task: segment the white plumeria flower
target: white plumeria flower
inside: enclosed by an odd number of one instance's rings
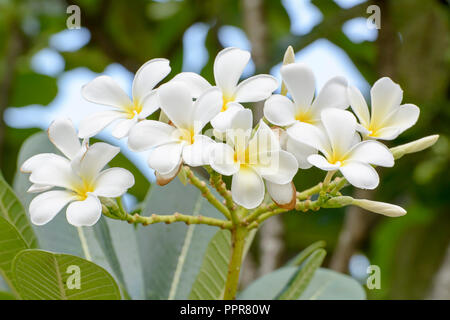
[[[89,147],[81,145],[74,127],[70,120],[56,120],[50,126],[48,132],[50,140],[66,157],[51,153],[39,154],[32,157],[25,161],[21,168],[22,172],[31,173],[29,178],[34,186],[43,186],[40,190],[28,190],[32,192],[47,191],[36,196],[31,202],[29,208],[31,220],[35,225],[42,225],[47,223],[51,220],[68,204],[66,215],[68,222],[75,226],[91,226],[97,222],[101,215],[102,206],[98,197],[109,197],[113,198],[122,196],[134,183],[134,177],[130,172],[122,168],[112,168],[101,171],[106,164],[119,153],[120,149],[105,143],[99,142]],[[46,191],[54,187],[62,189]]]
[[[348,111],[336,109],[329,109],[322,111],[321,120],[325,129],[321,130],[317,127],[306,123],[295,127],[295,134],[302,138],[302,142],[320,151],[324,155],[315,154],[308,156],[307,160],[313,165],[325,171],[332,171],[339,170],[348,181],[348,182],[356,187],[366,189],[374,189],[379,183],[379,177],[376,171],[371,165],[390,167],[394,166],[394,159],[389,149],[379,142],[372,140],[367,140],[362,142],[355,140],[356,128],[356,119],[353,114]]]
[[[320,115],[322,111],[328,108],[335,108],[344,109],[348,107],[346,91],[347,87],[347,81],[342,77],[335,77],[329,80],[318,94],[313,101],[315,90],[315,79],[312,70],[303,63],[294,63],[281,66],[281,72],[282,78],[292,98],[293,102],[286,96],[278,94],[272,96],[265,102],[264,111],[265,118],[274,125],[286,127],[288,138],[286,142],[286,150],[295,155],[298,161],[299,168],[306,169],[311,167],[306,158],[311,154],[317,153],[317,150],[299,141],[298,137],[294,134],[295,130],[294,128],[302,123],[306,123],[317,126],[321,125]]]
[[[261,101],[267,99],[278,86],[278,82],[273,76],[265,74],[253,76],[237,84],[245,67],[248,63],[250,59],[250,52],[233,47],[228,47],[219,52],[216,57],[214,63],[214,75],[216,86],[221,90],[222,96],[220,97],[221,103],[221,111],[211,122],[212,126],[220,133],[225,132],[230,126],[230,122],[235,113],[244,107],[239,103],[254,102]],[[199,96],[204,92],[212,87],[207,80],[195,73],[189,72],[183,72],[174,77],[173,81],[180,81],[186,83],[190,88],[194,98]]]
[[[393,140],[400,134],[415,124],[420,114],[420,110],[416,105],[410,104],[401,104],[403,96],[403,92],[399,85],[395,83],[388,77],[383,77],[375,82],[371,90],[371,116],[369,113],[369,109],[365,100],[360,91],[351,85],[348,89],[348,96],[351,107],[359,119],[360,125],[357,126],[357,130],[361,132],[365,138],[369,138],[385,140]]]
[[[273,200],[280,206],[292,209],[295,205],[296,191],[292,180],[298,170],[296,158],[289,153],[281,149],[277,138],[273,131],[261,120],[258,129],[252,138],[252,114],[250,110],[244,108],[234,116],[231,123],[231,127],[227,132],[227,143],[217,143],[211,147],[210,164],[215,171],[227,176],[232,175],[231,191],[234,202],[248,209],[255,208],[262,203],[265,193],[264,181],[268,191]]]
[[[222,105],[220,101],[221,91],[217,88],[211,88],[205,92],[194,102],[190,90],[184,83],[172,81],[161,86],[158,90],[161,109],[167,116],[173,125],[151,120],[142,121],[131,129],[128,139],[128,146],[135,151],[142,151],[153,148],[148,159],[149,166],[154,169],[158,185],[165,185],[175,177],[180,169],[183,162],[190,166],[199,166],[208,164],[208,154],[210,145],[214,143],[212,139],[201,134],[202,130],[209,121],[219,113]]]
[[[158,109],[158,99],[154,87],[170,73],[169,60],[158,58],[146,62],[137,72],[133,81],[132,88],[132,100],[110,76],[99,76],[87,84],[82,89],[82,94],[85,99],[92,102],[113,107],[112,110],[103,111],[95,113],[82,120],[79,126],[79,135],[82,139],[94,136],[115,120],[120,120],[114,128],[112,132],[113,136],[119,139],[127,136],[130,129],[139,121],[144,119]]]

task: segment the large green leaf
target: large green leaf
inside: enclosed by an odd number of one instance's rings
[[[277,299],[282,300],[294,300],[298,299],[308,286],[316,271],[320,266],[325,258],[326,252],[324,249],[318,249],[312,253],[301,266],[296,273],[289,281],[286,287],[280,293],[277,297]]]
[[[225,286],[228,270],[229,260],[231,252],[231,233],[227,230],[219,230],[209,244],[206,252],[203,258],[202,266],[190,293],[189,299],[196,300],[215,300],[222,299],[225,290]],[[256,232],[256,229],[251,231],[246,239],[246,242],[244,250],[244,258],[251,244]]]
[[[143,267],[146,292],[145,296],[149,299],[187,299],[193,283],[198,273],[209,242],[216,232],[216,228],[204,225],[186,225],[181,222],[168,225],[162,224],[151,225],[146,227],[138,226],[138,239]],[[153,186],[147,198],[143,214],[148,216],[152,213],[163,214],[171,214],[175,212],[221,218],[220,213],[202,197],[199,191],[191,185],[184,186],[178,179],[174,179],[171,183],[163,187]]]
[[[46,105],[53,101],[57,94],[58,89],[57,86],[57,79],[46,75],[35,73],[26,72],[18,75],[16,77],[12,94],[10,105],[16,107],[20,107],[35,104]]]
[[[84,258],[101,266],[114,275],[121,288],[129,293],[124,292],[125,298],[129,294],[132,298],[139,299],[143,298],[142,272],[138,254],[135,231],[132,226],[122,221],[114,221],[102,217],[98,225],[91,227],[76,228],[68,223],[63,209],[54,219],[44,226],[33,226],[40,244],[41,249],[75,255]],[[27,159],[36,154],[46,152],[59,153],[49,141],[47,136],[44,132],[40,132],[27,139],[21,149],[18,159],[18,168]],[[17,171],[14,183],[14,189],[27,210],[30,202],[35,195],[25,192],[31,184],[26,174]]]
[[[13,262],[13,271],[16,281],[16,287],[21,297],[26,300],[121,300],[120,291],[113,277],[104,269],[93,263],[75,256],[64,254],[57,254],[40,250],[31,249],[20,252],[15,258]],[[72,282],[70,277],[76,277],[79,270],[80,288],[69,286],[77,282]]]
[[[21,203],[16,196],[13,191],[0,174],[0,217],[2,217],[14,226],[23,238],[24,241],[29,248],[37,248],[37,239],[34,233],[30,223],[27,218],[26,213]]]
[[[24,239],[15,227],[4,218],[0,216],[0,275],[3,275],[4,279],[10,288],[14,289],[15,285],[14,278],[12,274],[12,262],[16,254],[25,249],[29,248],[27,244]]]
[[[339,300],[343,299],[358,300],[365,299],[365,292],[361,285],[354,279],[346,275],[341,274],[331,270],[320,268],[316,271],[311,281],[306,289],[298,300]],[[247,287],[237,298],[242,299],[270,300],[275,299],[276,295],[286,286],[289,281],[296,273],[298,268],[290,266],[281,268],[258,279]]]

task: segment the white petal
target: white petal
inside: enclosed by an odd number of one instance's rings
[[[166,174],[174,170],[175,167],[179,164],[183,148],[183,144],[179,143],[170,143],[163,145],[159,146],[152,150],[149,156],[148,161],[149,166],[161,174]]]
[[[241,109],[236,112],[233,117],[231,121],[231,128],[226,131],[227,137],[227,141],[234,146],[235,150],[239,150],[243,151],[246,147],[248,143],[252,130],[253,121],[253,117],[252,113],[250,109]]]
[[[219,52],[215,59],[214,64],[214,75],[216,84],[220,87],[225,97],[226,96],[230,96],[230,97],[234,94],[236,86],[240,78],[245,67],[250,59],[250,53],[247,51],[232,47],[227,48]]]
[[[68,207],[66,211],[66,216],[69,223],[77,227],[88,226],[92,226],[98,221],[101,216],[102,207],[100,201],[95,195],[89,195],[85,200],[72,202]]]
[[[81,92],[83,97],[87,100],[91,102],[105,105],[112,106],[122,109],[128,106],[133,105],[129,97],[111,77],[102,75],[96,78],[87,84],[83,86]]]
[[[132,127],[138,122],[138,117],[137,115],[131,119],[125,119],[117,123],[112,131],[112,135],[117,139],[121,139],[127,136]]]
[[[296,121],[295,116],[295,109],[293,104],[291,100],[286,97],[282,95],[276,94],[267,99],[264,105],[264,115],[271,124],[282,126],[287,126],[292,124]]]
[[[92,179],[96,178],[100,171],[120,152],[120,148],[101,142],[97,142],[88,148],[88,149],[82,158],[79,165],[79,172],[80,176],[86,179]]]
[[[209,161],[211,149],[215,142],[210,138],[206,136],[202,135],[195,135],[194,138],[194,142],[192,145],[188,145],[184,146],[182,154],[183,160],[187,165],[195,167],[196,166],[200,166],[209,164]]]
[[[375,135],[372,134],[370,137],[375,139],[386,140],[392,140],[398,137],[398,136],[402,131],[399,127],[395,126],[391,127],[387,127],[383,128],[377,130]]]
[[[41,153],[43,154],[38,154],[33,156],[25,161],[20,168],[21,172],[26,173],[30,173],[44,165],[48,164],[48,161],[52,161],[52,159],[59,158],[60,158],[59,161],[66,161],[68,160],[63,157],[52,153]]]
[[[67,119],[60,119],[52,122],[49,127],[47,132],[50,140],[60,151],[70,159],[74,157],[77,153],[81,146],[80,142],[78,138],[77,133],[71,120]]]
[[[94,193],[94,194],[98,196],[109,197],[113,198],[122,196],[127,190],[133,186],[135,182],[134,177],[128,170],[121,168],[112,168],[104,170],[100,173],[95,182],[96,187]]]
[[[233,200],[238,204],[248,209],[254,208],[261,204],[264,198],[265,189],[263,181],[259,174],[255,171],[249,167],[241,168],[237,173],[233,174],[232,179],[231,191]]]
[[[153,90],[148,94],[141,99],[142,110],[139,114],[139,119],[144,119],[148,116],[155,112],[159,107],[159,100],[157,92],[157,90]]]
[[[55,157],[47,159],[46,164],[41,166],[37,169],[33,170],[29,178],[32,183],[43,185],[56,186],[71,189],[72,183],[79,180],[72,170],[70,161],[62,157]]]
[[[347,96],[347,80],[344,78],[339,76],[331,79],[327,81],[315,99],[312,105],[312,112],[319,118],[322,110],[329,108],[334,108],[343,109],[347,108],[349,104]]]
[[[310,106],[314,96],[315,90],[315,79],[312,70],[303,63],[292,63],[281,67],[281,74],[284,82],[295,103],[298,107],[306,109]]]
[[[334,164],[329,163],[327,159],[321,155],[315,154],[308,156],[307,159],[308,162],[316,167],[326,171],[330,171],[339,169],[340,165],[340,163]]]
[[[235,93],[235,102],[255,102],[267,99],[272,93],[272,92],[276,90],[278,86],[278,81],[272,76],[264,74],[251,77],[241,82],[237,87]]]
[[[79,125],[79,130],[78,134],[80,138],[88,138],[94,136],[115,120],[120,119],[126,119],[127,115],[124,113],[119,111],[115,111],[109,110],[111,111],[103,111],[94,113],[82,119]]]
[[[383,77],[375,82],[371,90],[372,115],[372,119],[371,119],[374,124],[381,124],[386,118],[394,109],[400,105],[403,96],[403,92],[399,85],[395,83],[388,77]]]
[[[153,147],[168,143],[177,141],[175,132],[176,133],[177,129],[170,125],[162,122],[151,120],[143,120],[136,124],[130,131],[128,137],[128,145],[131,150],[136,151],[142,151],[147,150]]]
[[[142,65],[136,73],[133,82],[132,91],[133,97],[137,102],[141,102],[142,99],[161,81],[170,73],[171,69],[169,65],[169,60],[160,58],[147,61],[144,65]]]
[[[259,126],[256,132],[250,140],[247,147],[248,148],[248,152],[251,158],[256,155],[265,157],[264,154],[268,154],[272,152],[278,152],[280,149],[280,143],[278,138],[272,130],[268,126],[263,120],[260,120]]]
[[[187,86],[180,82],[175,82],[171,81],[161,86],[158,91],[161,108],[168,117],[177,127],[189,130],[192,125],[193,118],[192,120],[194,110],[192,96]]]
[[[266,161],[260,158],[260,165],[255,168],[261,175],[264,179],[274,183],[281,184],[285,184],[291,182],[298,170],[298,164],[296,158],[291,154],[282,150],[277,151],[279,152],[272,152],[269,159]]]
[[[392,167],[394,164],[394,159],[392,154],[390,150],[384,145],[379,142],[372,140],[366,140],[355,145],[349,152],[348,156],[348,160],[357,161],[385,167]]]
[[[363,127],[368,128],[370,123],[370,118],[369,109],[365,100],[363,96],[359,90],[356,87],[350,86],[347,89],[347,94],[351,108],[354,111],[360,122]]]
[[[170,81],[177,81],[185,83],[189,88],[193,97],[197,98],[207,90],[211,88],[211,84],[205,79],[201,76],[193,72],[183,72],[178,74]]]
[[[416,105],[410,104],[405,104],[400,106],[397,110],[393,111],[389,117],[387,118],[383,124],[383,126],[388,127],[398,127],[402,132],[411,127],[417,122],[420,113],[420,109]]]
[[[54,218],[59,211],[71,201],[75,200],[76,198],[75,194],[71,192],[67,191],[59,190],[54,190],[43,193],[37,196],[31,201],[29,209],[30,217],[33,224],[38,225],[43,225],[47,223]]]
[[[217,114],[219,114],[222,107],[223,102],[222,97],[222,93],[217,87],[213,87],[202,94],[195,102],[193,108],[193,116],[195,131],[197,133],[199,133],[207,123],[211,121]]]
[[[340,170],[343,175],[348,181],[351,184],[356,187],[364,189],[373,189],[377,187],[379,183],[379,177],[375,169],[371,165],[364,163],[356,161],[346,161],[340,168]]]
[[[340,156],[344,155],[350,148],[356,131],[356,119],[351,112],[333,108],[322,110],[321,117],[322,123],[325,128],[333,149],[334,154]]]
[[[240,164],[234,160],[234,150],[229,145],[222,143],[216,143],[211,147],[210,160],[210,164],[213,169],[221,174],[228,176],[234,174],[239,170]]]
[[[244,107],[238,103],[228,103],[227,106],[227,110],[223,111],[218,114],[211,120],[211,124],[215,130],[216,129],[219,132],[225,132],[226,130],[231,128],[232,120],[238,111],[244,109]]]
[[[297,141],[289,136],[288,137],[286,144],[286,150],[295,156],[296,159],[298,163],[298,167],[302,169],[306,169],[311,168],[312,165],[307,161],[308,156],[317,153],[317,149],[303,143]]]
[[[47,191],[53,188],[53,186],[49,185],[36,184],[32,184],[27,191],[29,193],[38,193],[42,192]]]
[[[293,139],[301,143],[303,143],[313,148],[322,152],[326,155],[331,154],[331,147],[327,137],[323,131],[316,126],[307,123],[301,122],[297,122],[286,130],[288,135]]]
[[[165,174],[162,174],[157,171],[155,171],[155,175],[157,184],[161,186],[163,186],[167,184],[173,180],[178,174],[181,168],[182,162],[180,157],[180,161],[178,165],[171,171]]]
[[[267,181],[266,182],[266,186],[267,190],[271,197],[274,202],[279,206],[286,209],[292,209],[295,207],[296,199],[296,190],[293,181],[285,184],[277,184]]]

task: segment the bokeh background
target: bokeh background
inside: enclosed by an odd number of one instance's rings
[[[88,0],[70,1],[48,0],[0,0],[0,169],[10,184],[17,169],[16,161],[19,149],[24,140],[35,132],[46,129],[51,121],[58,117],[70,117],[76,125],[86,115],[102,108],[82,100],[80,87],[101,73],[115,78],[129,92],[133,75],[141,64],[152,58],[163,57],[170,59],[172,68],[171,77],[179,71],[195,71],[212,81],[212,66],[215,55],[224,47],[233,46],[252,51],[252,60],[244,72],[248,76],[258,73],[270,73],[279,78],[280,63],[288,44],[294,47],[297,61],[306,62],[315,72],[318,90],[332,76],[343,75],[368,97],[371,85],[381,76],[389,76],[404,89],[404,102],[417,104],[421,110],[419,122],[389,145],[404,143],[437,132],[442,136],[432,149],[400,159],[394,168],[379,170],[382,182],[375,192],[343,189],[356,197],[374,199],[398,204],[407,209],[408,215],[395,219],[382,217],[356,208],[327,210],[311,213],[292,212],[271,220],[262,227],[246,261],[242,279],[243,287],[255,278],[276,268],[315,240],[326,240],[328,253],[325,266],[351,275],[363,283],[367,277],[366,269],[370,265],[378,265],[381,270],[381,289],[367,291],[369,299],[435,298],[450,299],[450,228],[449,121],[450,109],[449,94],[450,58],[449,19],[450,13],[448,1],[428,0],[363,1],[359,0],[177,0],[156,1],[144,0]],[[131,207],[143,199],[149,182],[154,181],[153,173],[145,164],[145,154],[131,154],[126,148],[126,141],[116,142],[107,131],[97,137],[121,146],[124,154],[115,164],[132,166],[138,182],[127,198],[127,205]],[[323,179],[323,173],[313,169],[300,172],[296,178],[297,189],[306,188]],[[68,30],[66,25],[68,5],[78,5],[81,10],[81,28]],[[381,29],[370,29],[367,25],[367,7],[373,4],[378,5],[381,13]],[[254,105],[256,114],[261,114],[261,105]]]

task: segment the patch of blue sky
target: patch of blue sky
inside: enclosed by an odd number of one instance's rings
[[[291,22],[291,26],[290,30],[292,34],[297,35],[302,35],[306,34],[310,32],[314,26],[321,22],[323,18],[322,14],[318,8],[312,4],[310,0],[282,0],[282,3],[286,10],[289,16]]]
[[[219,28],[218,36],[219,40],[223,47],[236,47],[244,50],[251,51],[251,44],[244,31],[240,28],[234,26],[226,25]],[[251,76],[255,73],[255,66],[253,60],[250,60],[243,72],[243,78]]]
[[[342,8],[347,9],[362,3],[366,2],[368,0],[333,0]]]
[[[358,17],[360,18],[356,18],[346,21],[343,26],[342,30],[347,37],[354,43],[360,43],[364,41],[375,41],[378,36],[378,30],[374,28],[369,28],[367,24],[367,19],[362,17]]]
[[[72,52],[78,50],[87,44],[90,40],[91,36],[90,31],[86,28],[83,27],[79,29],[67,29],[59,32],[51,36],[49,43],[50,47],[59,51],[64,52]]]
[[[55,76],[59,74],[64,71],[65,63],[64,59],[58,51],[48,48],[44,48],[38,52],[32,57],[31,62],[31,66],[34,71],[38,73],[51,76]]]
[[[210,27],[208,24],[199,22],[194,24],[185,31],[183,38],[183,63],[182,70],[185,71],[200,73],[203,68],[206,64],[209,58],[208,52],[205,46],[205,40]]]

